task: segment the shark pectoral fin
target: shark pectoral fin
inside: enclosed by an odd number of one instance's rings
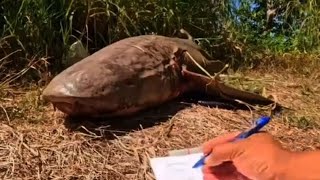
[[[217,73],[221,71],[225,66],[225,64],[218,60],[210,60],[209,62],[208,60],[204,67],[210,74],[214,75],[214,73]],[[220,72],[223,73],[225,72]]]
[[[193,90],[200,92],[203,92],[209,95],[214,96],[218,95],[220,93],[215,90],[218,89],[214,87],[216,87],[216,80],[208,77],[201,74],[190,71],[185,68],[182,69],[182,74],[185,80],[187,80],[191,85],[192,83]]]

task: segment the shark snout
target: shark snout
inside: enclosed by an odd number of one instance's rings
[[[74,116],[82,116],[89,115],[93,116],[96,114],[100,114],[103,112],[112,112],[116,110],[119,105],[118,96],[115,94],[107,94],[104,96],[94,92],[97,88],[96,81],[86,78],[86,75],[82,75],[75,78],[67,78],[71,76],[56,76],[45,88],[42,93],[43,99],[51,103],[59,110],[69,115]],[[73,73],[73,77],[75,76]]]
[[[50,83],[44,90],[42,94],[45,99],[49,99],[48,98],[52,99],[54,97],[58,97],[62,98],[63,97],[67,97],[74,96],[71,92],[75,90],[75,87],[71,84],[60,83],[58,84],[54,83]]]

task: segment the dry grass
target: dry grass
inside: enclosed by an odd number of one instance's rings
[[[39,91],[35,90],[23,91],[3,90],[1,94],[0,133],[0,179],[110,179],[114,180],[121,179],[154,179],[149,163],[148,158],[167,155],[169,150],[198,146],[205,141],[224,133],[238,129],[244,129],[250,125],[252,116],[257,117],[258,113],[240,110],[234,111],[194,105],[185,107],[177,102],[172,102],[158,108],[153,109],[131,118],[100,121],[91,119],[75,120],[66,119],[61,113],[53,111],[52,107],[44,104],[38,99]],[[318,123],[320,122],[320,98],[319,73],[304,77],[300,75],[289,74],[272,72],[266,73],[262,71],[244,73],[245,77],[250,77],[256,80],[241,79],[233,82],[241,88],[251,90],[252,87],[264,87],[266,95],[273,95],[281,104],[294,109],[274,118],[267,130],[281,140],[285,146],[294,150],[301,150],[314,149],[319,146],[320,134]]]

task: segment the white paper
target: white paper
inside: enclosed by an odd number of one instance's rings
[[[169,151],[169,156],[183,156],[189,154],[193,154],[200,153],[202,152],[202,148],[200,147],[196,147],[194,148],[188,148],[184,149],[174,150]]]
[[[185,155],[181,156],[177,156],[159,157],[150,159],[151,166],[155,175],[156,179],[157,180],[203,180],[202,168],[192,168],[192,167],[203,155],[203,153],[196,153],[194,154]]]

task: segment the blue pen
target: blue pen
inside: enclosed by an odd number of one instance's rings
[[[256,121],[255,126],[247,131],[245,131],[239,134],[234,140],[235,141],[237,140],[246,138],[250,136],[255,133],[259,132],[259,130],[265,126],[267,124],[268,124],[271,118],[267,116],[262,116]],[[212,153],[210,153],[204,156],[198,161],[197,161],[193,167],[194,168],[196,168],[204,165],[205,159]]]

